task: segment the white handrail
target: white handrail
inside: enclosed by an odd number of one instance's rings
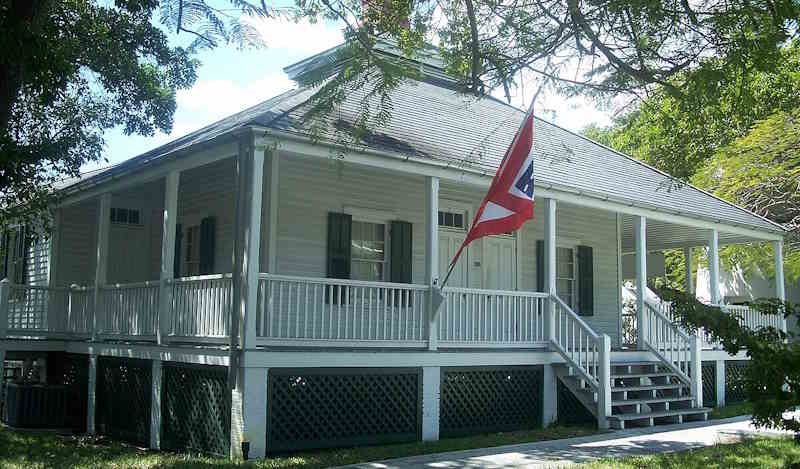
[[[552,307],[550,314],[551,333],[555,335],[551,339],[552,346],[564,359],[588,384],[597,396],[597,412],[598,424],[601,429],[609,428],[608,417],[612,415],[611,376],[611,366],[610,362],[611,348],[610,338],[607,334],[599,335],[584,321],[560,298],[556,294],[550,295]]]
[[[677,374],[679,378],[687,384],[691,384],[691,375],[700,371],[691,368],[692,356],[692,338],[670,318],[649,303],[645,303],[647,328],[646,335],[646,345],[660,360]]]
[[[426,291],[430,288],[426,285],[407,283],[399,283],[376,281],[368,281],[345,279],[322,277],[310,277],[283,275],[266,273],[259,273],[259,279],[292,282],[312,282],[318,284],[350,286],[386,288],[395,288],[401,285],[404,289],[417,290],[422,290]]]

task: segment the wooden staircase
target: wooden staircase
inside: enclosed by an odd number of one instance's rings
[[[623,429],[631,427],[681,423],[688,421],[706,420],[711,409],[702,407],[691,394],[689,385],[682,381],[677,374],[660,361],[637,361],[633,362],[621,361],[615,362],[611,361],[611,416],[607,417],[610,428]],[[598,412],[597,393],[578,375],[567,365],[556,367],[556,375],[587,409],[596,417]]]

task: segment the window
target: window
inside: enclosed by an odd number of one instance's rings
[[[465,227],[465,219],[463,213],[444,211],[438,211],[438,225],[441,227],[454,228],[463,230]]]
[[[576,268],[574,250],[573,248],[557,247],[556,252],[556,290],[557,294],[570,308],[575,309],[577,305],[575,300]]]
[[[353,220],[352,224],[351,245],[351,278],[355,280],[376,281],[384,280],[386,265],[386,225],[381,223],[375,223]]]
[[[141,225],[140,211],[138,209],[118,208],[110,208],[110,219],[111,223],[126,225]]]
[[[200,275],[200,225],[196,225],[187,228],[185,234],[185,247],[183,269],[182,274],[189,276],[193,276]]]

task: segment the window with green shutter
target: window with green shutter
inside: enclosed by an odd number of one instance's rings
[[[591,246],[577,246],[578,270],[578,297],[579,307],[578,311],[581,316],[591,316],[594,314],[593,281],[593,251]]]
[[[342,213],[329,212],[328,217],[327,258],[327,277],[332,278],[349,279],[351,266],[351,239],[352,219],[351,215]]]
[[[412,283],[412,266],[413,262],[412,247],[412,224],[404,221],[391,221],[391,281],[397,283]]]
[[[215,247],[216,225],[216,221],[215,217],[206,217],[201,222],[199,232],[199,274],[205,275],[214,273],[215,261]]]

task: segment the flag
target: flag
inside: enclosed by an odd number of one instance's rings
[[[534,127],[533,102],[530,107],[511,144],[507,150],[484,199],[476,214],[470,230],[451,263],[446,281],[464,248],[474,240],[486,236],[512,232],[520,228],[525,221],[534,218],[534,170],[533,137]]]

